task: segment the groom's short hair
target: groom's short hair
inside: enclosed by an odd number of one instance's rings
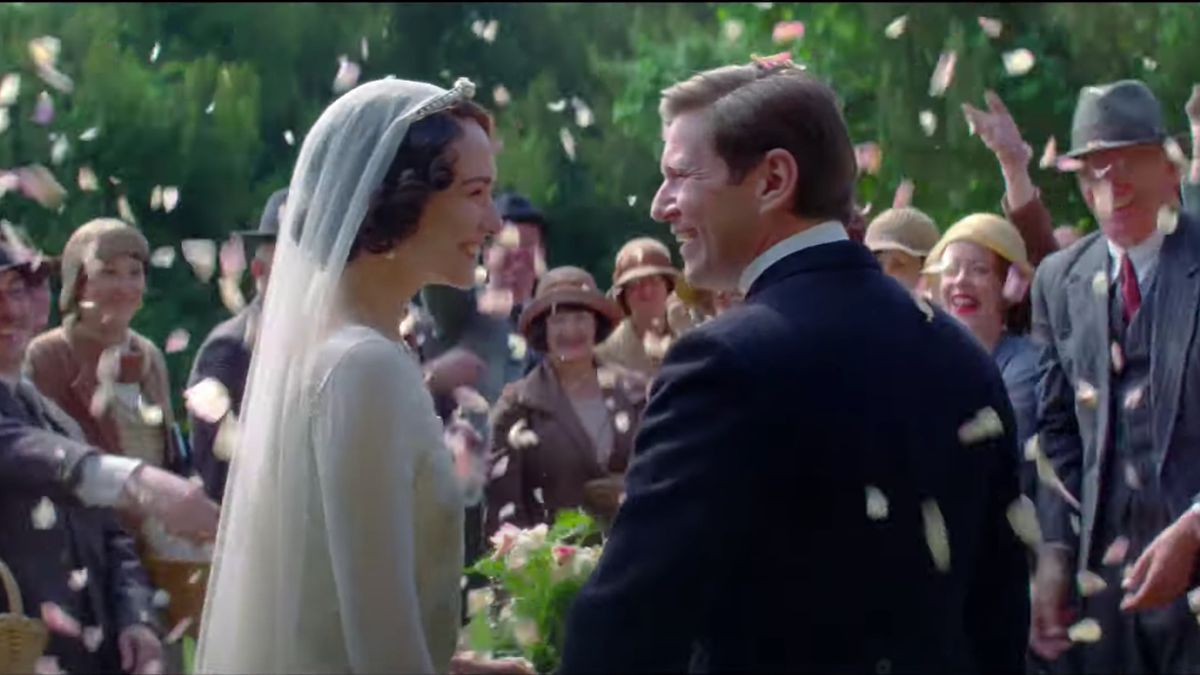
[[[665,126],[679,115],[702,110],[710,123],[714,148],[730,169],[732,183],[738,183],[761,161],[767,151],[777,148],[790,152],[799,170],[793,212],[805,218],[849,220],[853,206],[857,164],[839,101],[831,88],[790,62],[760,63],[725,66],[700,73],[663,91],[659,111]]]

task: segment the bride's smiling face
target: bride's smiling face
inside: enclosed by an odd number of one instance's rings
[[[479,252],[487,238],[496,234],[502,225],[492,200],[492,190],[496,173],[493,141],[476,121],[459,119],[463,134],[452,142],[448,150],[455,159],[453,167],[454,181],[448,188],[433,193],[425,204],[413,236],[402,244],[411,249],[409,259],[423,262],[429,282],[467,288],[474,284]]]

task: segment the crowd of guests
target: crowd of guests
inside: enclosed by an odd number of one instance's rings
[[[1107,560],[1114,541],[1127,540],[1121,560],[1131,564],[1186,515],[1200,489],[1200,463],[1186,453],[1200,441],[1195,334],[1200,295],[1194,272],[1200,268],[1200,132],[1194,137],[1191,163],[1182,167],[1163,144],[1171,141],[1158,99],[1142,82],[1124,81],[1083,90],[1073,124],[1071,153],[1080,189],[1101,228],[1088,236],[1054,222],[1027,169],[1033,154],[1001,100],[989,93],[987,110],[964,106],[977,135],[995,155],[1006,186],[997,213],[966,213],[944,230],[904,198],[860,229],[851,213],[841,225],[926,312],[950,314],[993,358],[1013,409],[1020,491],[1036,503],[1045,540],[1035,550],[1030,668],[1067,672],[1184,672],[1200,667],[1200,635],[1186,600],[1176,594],[1141,614],[1124,610],[1151,600],[1123,596],[1125,569]],[[241,232],[257,294],[243,310],[214,329],[200,349],[186,383],[189,389],[216,381],[229,403],[215,416],[189,406],[187,441],[172,414],[172,381],[161,349],[130,327],[144,298],[150,245],[136,227],[105,217],[79,226],[57,259],[34,257],[21,241],[0,242],[0,428],[0,560],[12,573],[27,612],[39,611],[52,629],[45,650],[65,672],[151,672],[183,666],[177,638],[198,626],[204,576],[267,287],[286,189],[268,199],[257,231]],[[419,355],[439,413],[447,424],[469,416],[471,397],[481,397],[490,412],[479,449],[455,449],[461,478],[480,487],[467,512],[465,565],[485,552],[487,538],[506,522],[522,527],[551,522],[558,509],[585,508],[608,529],[624,501],[626,470],[663,358],[677,339],[742,302],[742,292],[709,292],[688,284],[661,241],[639,236],[618,249],[608,290],[578,266],[545,267],[546,217],[521,194],[504,193],[495,202],[505,229],[482,251],[484,277],[473,291],[431,286],[418,297],[401,332]],[[1085,616],[1099,621],[1104,639],[1073,646],[1067,626]],[[59,281],[60,326],[48,327],[53,277]],[[1073,583],[1087,573],[1103,579],[1100,591]],[[1200,130],[1200,99],[1187,107],[1193,130]]]

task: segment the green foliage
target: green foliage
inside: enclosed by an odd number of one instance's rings
[[[994,158],[967,130],[960,109],[963,101],[981,105],[984,89],[996,89],[1037,152],[1052,135],[1064,150],[1077,91],[1084,85],[1130,77],[1143,77],[1160,96],[1172,131],[1186,131],[1182,109],[1195,75],[1192,47],[1200,38],[1200,3],[1076,5],[1072,4],[817,4],[725,3],[689,4],[353,3],[129,4],[11,3],[0,6],[0,73],[20,72],[23,85],[7,131],[0,133],[0,168],[44,163],[70,192],[62,210],[54,213],[14,194],[0,198],[0,217],[21,224],[47,252],[57,252],[72,230],[92,217],[117,215],[117,199],[124,195],[153,246],[176,245],[184,238],[223,238],[231,231],[254,224],[269,193],[287,183],[305,132],[334,97],[330,87],[340,54],[362,63],[362,82],[390,75],[448,84],[461,75],[477,82],[480,101],[492,107],[503,149],[498,159],[501,186],[526,192],[549,216],[549,264],[578,264],[606,280],[619,245],[634,235],[666,236],[666,227],[649,219],[649,206],[657,186],[661,131],[657,110],[661,89],[704,69],[790,49],[795,59],[836,88],[854,141],[877,141],[885,152],[881,172],[860,179],[859,202],[881,212],[904,177],[915,181],[915,203],[944,227],[971,211],[997,211],[1003,188]],[[203,335],[226,314],[214,285],[202,285],[180,261],[173,269],[151,271],[146,305],[134,327],[160,343],[177,326],[193,333],[192,347],[168,358],[177,392]],[[1034,177],[1058,222],[1091,222],[1071,177],[1033,168]],[[44,34],[62,38],[59,68],[76,81],[74,93],[58,92],[39,79],[29,59],[27,41]],[[958,51],[956,78],[942,98],[929,96],[928,82],[941,51]],[[1038,59],[1031,72],[1018,78],[1005,74],[1001,54],[1027,47]],[[155,185],[178,185],[182,200],[172,214],[147,208]],[[807,35],[787,46],[772,43],[772,27],[781,20],[803,20]],[[29,122],[37,94],[46,90],[58,112],[48,128]],[[52,132],[66,135],[71,146],[60,166],[49,162]],[[76,175],[87,164],[101,180],[96,193],[77,190]],[[576,97],[590,106],[596,122],[584,128],[576,124],[571,100]],[[498,20],[496,41],[489,43],[472,33],[472,21]],[[896,40],[885,38],[884,27],[901,13],[909,16],[907,31]],[[989,39],[976,23],[979,14],[1003,21],[1001,36]],[[927,138],[916,120],[923,109],[939,117],[937,131]],[[575,137],[576,159],[568,159],[558,136],[563,128]],[[495,86],[505,86],[513,101],[506,106],[492,105]],[[101,129],[95,141],[80,141],[79,134],[93,126]],[[567,103],[559,113],[547,107],[558,100]]]

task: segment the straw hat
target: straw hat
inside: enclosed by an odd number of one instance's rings
[[[623,315],[618,305],[599,291],[591,274],[579,267],[565,266],[549,270],[540,278],[534,299],[524,310],[518,319],[518,329],[537,351],[547,351],[543,331],[535,331],[541,335],[533,335],[533,328],[558,305],[580,305],[594,312],[602,325],[597,337],[597,343],[602,342],[622,319]]]
[[[680,273],[672,264],[670,253],[666,246],[657,240],[649,237],[640,237],[629,241],[621,247],[617,254],[613,274],[613,285],[609,292],[610,296],[619,300],[625,286],[638,279],[659,275],[665,277],[669,292],[673,290]]]
[[[71,235],[64,248],[61,260],[62,286],[59,303],[60,309],[65,315],[76,312],[76,291],[81,272],[88,259],[93,256],[100,261],[106,261],[122,255],[131,255],[145,262],[149,259],[149,245],[142,233],[136,228],[120,220],[111,218],[96,218],[82,225]]]
[[[878,215],[869,225],[864,236],[864,243],[873,253],[888,250],[897,250],[919,258],[925,258],[938,241],[940,234],[933,220],[920,210],[909,207],[887,209]]]
[[[1032,275],[1032,267],[1029,262],[1025,243],[1019,232],[1011,222],[993,214],[985,213],[976,213],[963,218],[950,227],[929,253],[924,273],[933,274],[938,273],[937,265],[942,254],[950,243],[958,241],[969,241],[989,249],[1006,261],[1015,265],[1027,275]]]

